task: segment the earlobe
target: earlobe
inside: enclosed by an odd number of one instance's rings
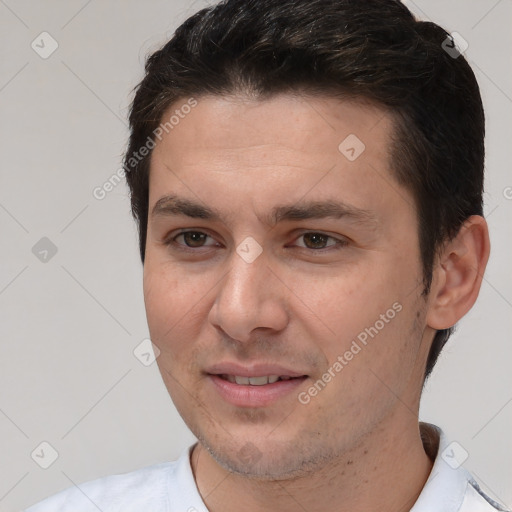
[[[427,316],[427,324],[434,329],[446,329],[456,324],[471,308],[477,299],[490,251],[490,244],[487,223],[483,217],[474,215],[468,218],[464,223],[456,236],[446,243],[438,257],[435,264],[433,285],[431,289],[429,305]]]

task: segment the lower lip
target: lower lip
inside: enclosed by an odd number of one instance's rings
[[[294,378],[260,386],[246,385],[240,385],[228,381],[216,375],[209,375],[210,379],[222,397],[231,404],[241,407],[263,407],[269,405],[296,390],[304,381],[308,377]]]

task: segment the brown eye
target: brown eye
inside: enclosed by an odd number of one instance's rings
[[[332,249],[338,249],[348,244],[348,242],[341,238],[339,239],[320,232],[307,232],[300,235],[297,241],[303,239],[303,244],[298,243],[298,246],[302,248],[320,251],[325,249],[329,251],[332,246]]]
[[[305,233],[303,237],[306,247],[313,249],[321,249],[326,247],[327,242],[330,237],[326,235],[319,233]]]
[[[180,234],[182,235],[186,245],[189,247],[202,247],[205,241],[208,236],[204,233],[199,232],[195,231],[191,231]]]
[[[188,248],[192,249],[197,248],[210,247],[216,245],[215,241],[212,237],[205,233],[200,231],[188,230],[190,231],[183,231],[174,236],[166,241],[166,245],[173,246],[183,249],[187,249]],[[212,239],[210,243],[207,243],[208,239]]]

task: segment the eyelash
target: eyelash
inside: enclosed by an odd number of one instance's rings
[[[329,252],[333,250],[339,250],[348,245],[347,240],[339,239],[321,232],[315,231],[307,231],[300,234],[295,240],[297,240],[309,234],[321,235],[329,240],[333,240],[336,242],[329,246],[317,249],[299,246],[298,248],[311,252],[320,253]],[[177,247],[180,251],[196,253],[201,249],[208,247],[215,247],[213,246],[202,246],[195,248],[176,242],[177,238],[188,233],[193,233],[205,235],[210,238],[214,238],[207,233],[196,230],[185,230],[173,236],[168,238],[164,241],[164,245]]]

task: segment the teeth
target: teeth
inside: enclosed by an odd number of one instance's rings
[[[239,376],[225,375],[225,378],[230,382],[235,383],[241,385],[248,385],[259,386],[274,383],[279,380],[279,376],[275,375],[255,377],[247,377]]]
[[[269,380],[267,376],[263,376],[259,377],[249,377],[249,381],[250,385],[254,385],[258,386],[268,384],[269,382]]]

